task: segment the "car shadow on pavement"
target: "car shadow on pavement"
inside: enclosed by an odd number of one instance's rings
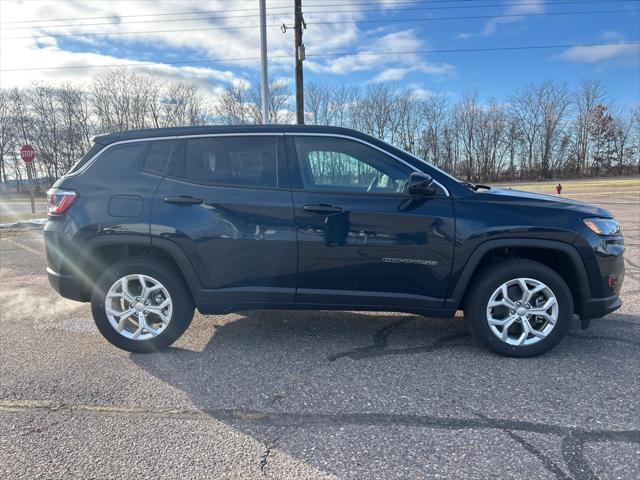
[[[470,336],[463,318],[435,319],[411,315],[350,312],[251,311],[222,317],[202,352],[175,347],[158,354],[130,355],[135,364],[160,380],[184,392],[199,411],[264,443],[268,453],[275,447],[312,466],[339,477],[349,476],[349,465],[360,453],[361,444],[344,442],[330,452],[341,460],[328,463],[313,452],[327,448],[342,428],[378,428],[385,432],[403,428],[453,435],[504,433],[508,450],[521,449],[548,475],[558,478],[598,478],[598,466],[588,459],[592,444],[607,442],[640,444],[640,430],[629,428],[606,429],[598,426],[620,425],[614,412],[630,398],[614,400],[606,382],[615,374],[628,381],[630,371],[609,371],[594,381],[584,377],[582,371],[602,362],[604,357],[638,355],[637,333],[640,324],[635,317],[618,314],[593,322],[590,330],[580,330],[577,319],[567,339],[546,355],[530,359],[513,359],[496,356],[479,347]],[[583,395],[583,400],[558,412],[558,404]],[[414,446],[406,444],[388,448],[402,448],[397,454],[401,457]],[[577,420],[600,415],[597,426]],[[505,403],[505,394],[516,407],[494,408]],[[206,320],[199,317],[190,329],[201,328]],[[303,443],[286,440],[295,436],[305,436]]]

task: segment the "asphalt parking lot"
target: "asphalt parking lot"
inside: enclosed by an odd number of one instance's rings
[[[0,479],[57,478],[414,478],[639,479],[640,475],[640,206],[637,196],[602,196],[592,200],[610,210],[622,221],[627,244],[623,308],[581,331],[577,319],[568,338],[546,356],[530,359],[499,358],[478,346],[469,336],[462,316],[449,321],[394,313],[249,311],[222,316],[197,316],[183,338],[165,353],[138,355],[120,351],[103,340],[92,321],[88,305],[63,300],[49,288],[44,272],[44,255],[40,230],[0,233]]]

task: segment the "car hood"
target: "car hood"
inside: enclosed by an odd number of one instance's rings
[[[479,191],[478,194],[488,197],[495,201],[503,201],[507,202],[511,201],[515,203],[551,207],[557,206],[558,208],[569,209],[581,214],[602,217],[613,217],[609,211],[605,209],[583,202],[556,195],[552,195],[525,191],[508,188],[499,188],[491,187],[491,189],[483,192]]]

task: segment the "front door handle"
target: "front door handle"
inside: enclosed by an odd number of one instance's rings
[[[202,199],[184,195],[180,195],[178,196],[168,196],[164,198],[164,201],[168,203],[187,206],[194,205],[198,205],[203,203]]]
[[[304,211],[305,211],[322,215],[331,215],[336,214],[342,212],[342,208],[341,207],[325,204],[310,204],[302,206]]]

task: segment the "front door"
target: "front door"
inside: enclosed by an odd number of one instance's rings
[[[452,200],[442,188],[436,195],[418,198],[407,194],[407,182],[413,168],[373,146],[350,138],[294,134],[286,137],[291,177],[299,186],[292,191],[298,240],[298,269],[296,302],[301,303],[320,303],[351,306],[436,308],[442,306],[447,290],[453,252],[454,216]]]

